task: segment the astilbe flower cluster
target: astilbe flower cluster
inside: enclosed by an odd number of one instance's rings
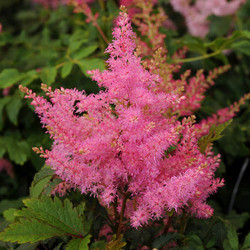
[[[190,33],[195,36],[204,37],[206,36],[209,30],[209,22],[207,19],[209,15],[222,16],[231,15],[235,13],[239,8],[243,4],[247,1],[245,0],[233,0],[229,1],[225,0],[195,0],[194,4],[192,0],[170,0],[171,5],[173,6],[174,10],[181,13],[184,17],[186,21],[187,26]]]
[[[203,154],[199,150],[196,131],[194,125],[196,119],[192,116],[179,120],[172,110],[182,102],[185,97],[171,91],[167,92],[157,88],[162,84],[163,80],[159,75],[151,73],[143,67],[141,58],[135,53],[136,45],[135,41],[136,37],[132,30],[127,14],[122,12],[117,21],[117,26],[113,32],[114,39],[105,51],[111,55],[107,62],[108,70],[101,72],[97,70],[92,71],[92,79],[96,81],[100,87],[106,89],[96,94],[91,94],[87,96],[84,92],[73,89],[66,89],[62,88],[52,91],[51,87],[42,86],[50,100],[39,96],[23,86],[19,88],[26,93],[26,98],[34,99],[31,104],[35,106],[35,110],[53,140],[52,150],[35,149],[46,158],[46,163],[54,169],[57,175],[70,185],[76,187],[83,193],[90,193],[98,198],[101,203],[108,207],[113,204],[118,208],[118,212],[125,212],[125,217],[131,220],[132,226],[138,227],[152,220],[167,216],[167,211],[175,210],[178,214],[184,210],[199,217],[206,218],[211,216],[213,212],[212,208],[206,204],[207,197],[223,185],[223,181],[214,178],[214,173],[219,164],[219,156],[214,156],[209,147]]]

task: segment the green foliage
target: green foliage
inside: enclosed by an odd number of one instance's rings
[[[54,199],[44,196],[39,199],[35,198],[27,199],[23,201],[26,207],[21,210],[15,210],[14,212],[15,218],[9,214],[6,216],[13,221],[4,231],[0,233],[0,239],[4,241],[17,242],[21,244],[24,243],[33,243],[42,240],[48,239],[52,237],[67,235],[76,238],[82,238],[77,241],[73,241],[69,244],[69,248],[77,245],[84,246],[89,243],[90,236],[85,238],[85,236],[88,232],[89,225],[84,225],[82,219],[83,214],[78,212],[78,211],[67,198],[62,202],[56,197]]]
[[[244,241],[244,243],[242,249],[242,250],[246,250],[250,248],[250,234],[249,232]]]
[[[0,74],[0,88],[6,88],[13,85],[14,84],[21,81],[24,77],[24,74],[20,73],[17,69],[4,69]]]
[[[66,250],[87,250],[89,249],[88,244],[90,243],[90,239],[91,237],[92,236],[88,235],[87,236],[81,239],[72,239],[67,245]]]
[[[227,239],[224,240],[223,245],[224,249],[233,250],[238,250],[239,248],[238,236],[236,231],[232,226],[228,226],[227,235]]]
[[[32,198],[39,197],[42,193],[46,187],[46,186],[49,182],[54,174],[54,171],[48,166],[44,166],[34,177],[34,179],[30,187],[30,195]]]
[[[32,243],[50,238],[52,237],[65,235],[64,234],[64,232],[58,229],[35,219],[26,219],[20,218],[18,222],[12,224],[1,233],[0,234],[0,239],[4,241],[16,242],[20,244],[30,242],[28,243]]]
[[[242,53],[247,55],[250,56],[250,41],[242,40],[244,41],[241,41],[233,43],[231,47],[235,50]]]
[[[71,62],[66,62],[63,66],[61,71],[61,75],[63,79],[64,78],[68,76],[70,74],[74,64]]]

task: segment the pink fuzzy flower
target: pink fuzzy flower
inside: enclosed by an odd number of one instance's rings
[[[200,217],[208,217],[212,215],[206,202],[207,197],[223,184],[214,177],[214,172],[219,165],[219,157],[212,154],[208,148],[204,155],[199,150],[196,131],[194,125],[194,117],[185,118],[180,122],[177,115],[168,115],[168,110],[173,110],[182,103],[183,99],[177,92],[167,92],[157,88],[164,81],[158,75],[151,73],[142,66],[142,60],[135,52],[136,46],[135,42],[136,36],[132,30],[127,13],[121,13],[117,21],[117,26],[113,32],[113,40],[105,51],[111,55],[107,62],[108,69],[101,72],[97,70],[91,71],[92,79],[105,89],[97,94],[88,95],[75,89],[65,89],[61,88],[54,91],[44,85],[42,86],[51,101],[37,95],[27,88],[21,87],[22,91],[26,92],[26,98],[33,99],[32,104],[39,116],[44,127],[46,127],[53,141],[52,149],[45,152],[41,149],[35,149],[47,159],[46,163],[52,167],[60,178],[73,187],[77,188],[83,193],[90,193],[98,197],[102,204],[108,207],[116,200],[119,205],[117,210],[122,210],[124,200],[127,201],[125,216],[130,219],[133,226],[138,227],[146,223],[150,220],[166,216],[166,211],[174,210],[178,212],[184,209]]]

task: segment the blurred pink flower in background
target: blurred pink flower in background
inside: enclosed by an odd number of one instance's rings
[[[2,158],[0,158],[0,172],[2,171],[6,171],[7,174],[12,178],[14,178],[14,174],[13,167],[9,160]]]
[[[247,0],[233,0],[229,2],[226,0],[196,0],[193,5],[191,0],[170,0],[171,5],[173,6],[174,10],[181,13],[185,18],[188,29],[191,34],[195,36],[205,37],[209,30],[209,21],[207,20],[208,16],[212,15],[221,16],[231,15],[235,13]]]

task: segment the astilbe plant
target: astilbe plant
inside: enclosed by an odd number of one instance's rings
[[[184,212],[202,218],[207,218],[213,215],[213,209],[206,202],[207,197],[223,185],[223,181],[213,177],[219,165],[219,155],[213,155],[210,146],[201,151],[198,142],[194,116],[186,117],[180,120],[175,111],[181,104],[186,97],[174,91],[166,91],[161,89],[164,80],[158,75],[148,71],[143,67],[141,58],[136,53],[135,33],[133,33],[129,19],[125,12],[121,12],[113,32],[114,39],[105,51],[111,55],[107,62],[108,70],[101,72],[97,70],[91,71],[92,77],[103,90],[96,94],[87,95],[75,89],[67,89],[61,88],[54,91],[49,86],[41,85],[49,99],[37,95],[25,87],[19,87],[26,94],[26,98],[34,99],[31,104],[35,106],[35,110],[53,140],[52,150],[33,149],[46,158],[46,163],[54,169],[57,175],[69,185],[79,189],[84,194],[90,193],[98,198],[101,204],[114,209],[110,215],[118,224],[117,238],[121,235],[123,219],[129,220],[134,228],[146,224],[151,220],[168,217],[170,211],[180,214]]]

